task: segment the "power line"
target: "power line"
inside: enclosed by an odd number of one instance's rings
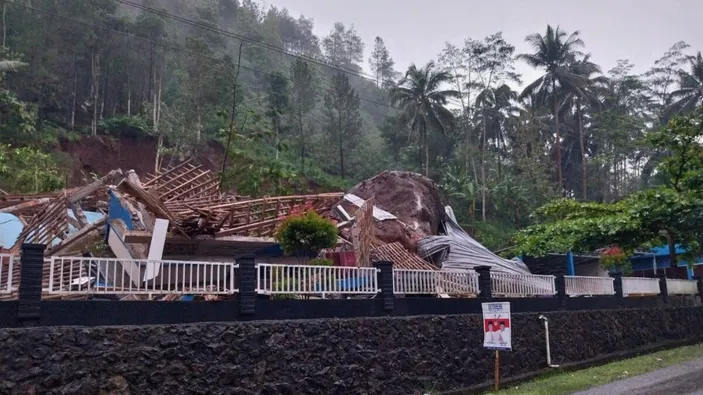
[[[7,1],[7,3],[20,7],[69,21],[100,29],[132,38],[171,49],[183,52],[199,58],[205,58],[224,63],[223,59],[196,53],[187,49],[163,42],[142,37],[126,32],[117,30],[101,25],[99,25],[40,9],[31,6],[19,4],[12,1]],[[233,65],[253,72],[271,76],[293,82],[299,82],[284,76],[267,72],[243,65],[240,63],[233,63]],[[384,103],[362,97],[359,97],[360,100],[373,104],[385,107],[399,111],[403,111],[403,109]],[[310,84],[305,85],[331,93],[336,93],[332,90],[321,86]]]
[[[253,39],[233,32],[205,24],[186,18],[171,14],[165,11],[150,7],[126,0],[115,0],[120,3],[181,22],[206,30],[220,34],[273,51],[289,56],[302,59],[331,69],[358,77],[362,77],[370,82],[375,82],[375,77],[362,72],[345,67],[336,65],[331,65],[314,57],[308,55],[294,54],[283,48],[258,40]]]

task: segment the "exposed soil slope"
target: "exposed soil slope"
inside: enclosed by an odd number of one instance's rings
[[[114,169],[120,168],[125,171],[132,169],[142,176],[154,172],[154,165],[156,153],[157,140],[149,137],[140,138],[125,136],[119,138],[100,136],[95,137],[91,136],[78,141],[70,140],[61,140],[59,150],[64,156],[61,165],[71,169],[67,175],[68,186],[77,186],[84,185],[86,181],[91,179],[91,173],[103,175]],[[214,171],[219,170],[223,150],[216,142],[210,142],[207,150],[198,157],[198,163],[202,164],[205,168]],[[182,158],[173,158],[167,157],[164,161],[164,167],[172,160],[176,163]]]

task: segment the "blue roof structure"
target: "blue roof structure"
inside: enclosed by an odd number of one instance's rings
[[[664,256],[668,257],[669,255],[670,250],[668,245],[664,246],[661,246],[652,248],[648,251],[647,255]],[[675,245],[675,251],[676,255],[684,254],[688,251],[679,245]]]

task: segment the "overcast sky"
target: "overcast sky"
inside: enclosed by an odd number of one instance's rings
[[[431,59],[436,59],[446,40],[460,46],[466,36],[479,39],[501,30],[505,39],[516,47],[516,53],[528,52],[532,49],[524,43],[525,35],[537,32],[544,33],[547,24],[558,25],[569,33],[579,30],[593,61],[601,65],[604,71],[614,66],[618,59],[629,59],[635,66],[635,72],[644,72],[675,42],[682,40],[691,45],[691,51],[703,50],[703,0],[479,0],[268,0],[270,4],[286,8],[295,16],[302,14],[315,20],[315,34],[321,37],[327,35],[336,21],[354,25],[366,46],[364,68],[368,71],[368,57],[376,35],[383,38],[399,71],[403,71],[412,63],[422,65]],[[540,74],[526,65],[518,64],[516,69],[523,74],[523,81],[531,81]]]

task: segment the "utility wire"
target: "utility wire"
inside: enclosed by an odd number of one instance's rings
[[[210,59],[219,62],[224,62],[224,59],[214,57],[196,53],[187,49],[170,44],[165,42],[153,40],[126,32],[117,30],[101,25],[95,24],[41,9],[32,6],[20,4],[13,1],[5,1],[9,4],[37,12],[69,21],[100,29],[146,42],[182,52],[197,57]],[[259,70],[243,65],[233,64],[249,71],[265,75],[274,76],[292,82],[299,82],[280,75]],[[359,97],[360,100],[373,104],[400,111],[404,109],[363,97]],[[559,132],[563,136],[579,137],[577,133],[565,130]],[[320,86],[309,84],[305,84],[311,87],[322,90],[327,92],[334,93],[333,90]],[[602,139],[605,140],[606,136],[592,136],[590,140],[598,142]],[[251,85],[237,84],[237,86],[253,89]],[[327,64],[319,63],[325,66],[339,71],[343,71]],[[208,29],[215,29],[208,26],[192,22],[195,24]],[[128,4],[126,3],[137,4],[124,0],[117,0],[118,2]],[[242,40],[255,41],[247,38],[232,37]],[[296,57],[305,58],[304,57],[286,53],[288,55]],[[233,33],[227,32],[233,36],[238,36]],[[273,47],[278,49],[285,52],[284,50],[278,47]],[[161,13],[161,11],[153,10],[156,12]],[[181,17],[172,16],[176,19]],[[227,53],[222,54],[229,55]]]
[[[295,54],[283,48],[258,40],[253,39],[233,32],[212,26],[186,18],[171,14],[165,11],[150,7],[126,0],[115,0],[119,3],[136,8],[165,17],[203,29],[227,36],[232,38],[289,56],[302,59],[315,64],[358,77],[363,77],[371,82],[375,83],[375,77],[346,67],[336,65],[332,65],[324,61],[308,55]]]
[[[167,48],[183,52],[196,57],[205,58],[224,63],[223,59],[196,53],[187,49],[160,41],[153,40],[135,35],[127,32],[117,30],[101,25],[99,25],[40,9],[27,5],[20,4],[12,1],[7,1],[7,3],[13,5],[72,22],[81,24],[118,34]],[[257,73],[276,77],[292,82],[298,83],[300,82],[278,74],[274,74],[236,63],[233,63],[234,66],[239,66],[244,69]],[[363,97],[359,97],[360,100],[373,104],[385,107],[399,111],[403,111],[403,109],[384,103]],[[328,88],[316,85],[306,84],[305,85],[324,91],[331,93],[336,93]],[[226,55],[230,54],[222,53]]]

